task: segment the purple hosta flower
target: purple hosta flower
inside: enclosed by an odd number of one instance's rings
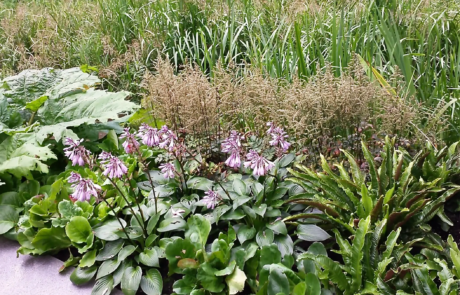
[[[104,160],[101,162],[104,166],[104,170],[103,174],[112,179],[115,178],[120,178],[125,174],[126,174],[128,170],[127,168],[124,164],[119,158],[114,156],[107,152],[104,152],[99,155],[99,159]]]
[[[267,126],[271,126],[270,127],[267,132],[268,135],[271,135],[272,139],[269,143],[271,146],[275,146],[281,148],[282,151],[286,152],[289,148],[291,144],[285,140],[288,136],[286,132],[281,128],[276,126],[274,123],[268,121]]]
[[[254,170],[253,171],[253,175],[256,176],[262,176],[264,175],[270,170],[274,167],[274,163],[268,160],[264,157],[260,155],[256,152],[256,151],[252,150],[245,157],[249,160],[243,164],[246,168],[249,167]]]
[[[221,198],[218,193],[212,190],[208,190],[205,194],[206,195],[202,200],[205,205],[206,205],[208,209],[214,209],[218,204],[221,199]]]
[[[274,130],[276,126],[275,125],[273,122],[267,122],[267,126],[269,126],[269,130],[268,128],[267,133],[269,135],[271,135],[271,134]]]
[[[168,178],[173,178],[175,177],[174,174],[176,170],[174,165],[171,163],[166,163],[159,166],[159,167],[161,170],[161,172],[165,178],[170,179]]]
[[[160,140],[161,132],[156,128],[151,127],[148,125],[144,123],[144,125],[143,123],[139,129],[139,131],[138,136],[141,137],[143,143],[148,146],[151,147],[157,146],[160,144]]]
[[[221,145],[222,151],[222,152],[231,154],[229,158],[225,161],[225,164],[233,168],[239,168],[241,164],[240,154],[241,152],[241,140],[244,138],[238,132],[233,130],[230,134],[228,138],[223,141]]]
[[[167,126],[165,125],[161,127],[160,133],[161,131],[161,141],[159,145],[160,148],[166,149],[170,151],[170,152],[174,150],[174,144],[177,139],[178,139],[176,135],[175,135],[173,131],[169,130]]]
[[[64,147],[64,152],[65,156],[69,158],[72,162],[72,166],[78,165],[80,166],[84,166],[87,161],[90,154],[90,152],[80,145],[83,140],[84,139],[78,140],[74,140],[70,138],[66,138],[64,141],[64,145],[69,146],[65,148]]]
[[[139,144],[135,137],[135,135],[129,132],[130,129],[125,127],[124,132],[120,137],[121,138],[126,138],[125,142],[123,143],[123,147],[126,153],[131,154],[138,150],[140,145]]]
[[[84,202],[90,200],[91,196],[98,197],[98,192],[102,188],[98,185],[94,184],[92,180],[83,178],[77,173],[72,172],[67,182],[72,183],[71,187],[74,189],[74,193],[71,195],[72,199]]]

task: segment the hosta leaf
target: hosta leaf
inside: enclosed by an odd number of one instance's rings
[[[312,224],[302,224],[297,227],[297,231],[296,232],[299,238],[306,241],[310,241],[314,242],[323,241],[331,237],[328,233],[321,228],[316,225]]]
[[[106,242],[104,248],[99,253],[96,258],[96,261],[104,261],[112,258],[116,256],[122,248],[124,243],[124,241],[120,239],[120,240],[110,242]]]
[[[92,290],[92,291],[91,295],[108,295],[112,292],[114,283],[112,275],[110,275],[101,278],[97,280]]]
[[[159,259],[158,254],[155,249],[145,249],[144,252],[140,253],[139,256],[139,261],[143,264],[147,266],[154,267],[159,267]]]
[[[125,247],[118,253],[118,258],[121,262],[122,261],[124,260],[136,250],[137,246],[131,245],[129,245]]]
[[[316,275],[315,275],[312,273],[308,273],[307,275],[306,273],[305,281],[307,285],[306,292],[307,295],[321,295],[321,285],[319,280]]]
[[[107,241],[114,241],[120,239],[120,238],[117,233],[121,233],[124,231],[123,230],[118,220],[114,219],[109,219],[98,225],[93,228],[95,236],[99,238],[100,239]],[[126,223],[127,222],[122,219],[120,219],[120,220],[125,228],[126,227]]]
[[[113,273],[118,267],[121,263],[122,262],[117,259],[119,258],[115,258],[113,259],[104,261],[99,267],[96,279],[98,279]]]
[[[183,219],[178,217],[173,217],[175,218],[169,218],[162,221],[157,229],[158,232],[178,231],[182,231],[186,228],[186,223]]]
[[[238,179],[234,179],[233,182],[233,190],[238,194],[242,196],[246,195],[247,193],[247,189],[246,185],[242,180]]]
[[[139,287],[141,281],[142,271],[141,266],[136,266],[138,267],[128,267],[124,272],[121,282],[121,288],[123,292],[123,294],[128,295],[134,295],[136,294]]]
[[[187,221],[187,229],[185,233],[185,238],[190,240],[194,245],[197,249],[204,248],[211,230],[211,225],[209,221],[201,215],[197,214],[190,217]]]
[[[97,266],[93,266],[88,268],[87,267],[81,268],[83,267],[77,267],[72,273],[70,277],[70,279],[73,283],[77,285],[81,285],[86,283],[88,282],[93,278],[97,271]]]
[[[241,244],[243,244],[245,241],[253,239],[255,236],[256,232],[255,228],[251,227],[247,225],[243,225],[238,228],[237,237]]]
[[[272,244],[272,245],[262,247],[261,251],[260,252],[260,258],[259,269],[261,269],[266,265],[280,263],[281,261],[281,254],[276,245]]]
[[[287,229],[285,223],[281,220],[279,220],[272,223],[267,224],[266,226],[270,229],[274,231],[274,232],[279,234],[286,235],[287,233]]]
[[[257,231],[256,237],[256,241],[260,248],[261,248],[264,246],[269,245],[273,243],[274,237],[273,231],[269,229],[265,229],[258,232]]]
[[[287,277],[282,271],[280,268],[272,268],[270,271],[268,282],[267,294],[270,295],[285,294],[289,294],[289,281]]]
[[[283,256],[288,255],[293,254],[294,244],[292,238],[289,236],[291,235],[277,235],[274,239],[274,243],[277,245],[278,249],[280,252],[282,257],[285,257]]]
[[[153,268],[154,269],[149,269],[144,276],[142,276],[140,285],[143,292],[147,294],[148,295],[160,295],[162,294],[163,284],[162,276],[158,270]]]

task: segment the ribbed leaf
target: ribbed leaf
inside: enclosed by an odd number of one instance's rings
[[[135,267],[137,268],[132,267],[128,267],[124,272],[121,282],[121,286],[122,290],[125,295],[133,295],[137,293],[141,279],[142,274],[142,270],[140,266]]]
[[[160,273],[157,269],[151,268],[153,269],[149,269],[146,273],[145,276],[142,276],[140,285],[143,292],[147,294],[148,295],[162,295],[163,283],[162,277]]]
[[[374,158],[368,149],[365,142],[363,140],[362,144],[362,148],[363,154],[369,166],[369,172],[371,176],[372,189],[377,191],[380,195],[382,191],[382,190],[380,186],[380,181],[378,173],[376,167],[375,168]]]

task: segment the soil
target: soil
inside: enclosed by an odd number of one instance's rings
[[[438,218],[434,218],[431,224],[433,231],[439,235],[442,239],[446,241],[449,235],[453,235],[452,236],[454,240],[458,244],[460,244],[460,212],[445,212],[448,218],[452,221],[453,225],[446,231],[442,228],[441,223],[441,222]]]

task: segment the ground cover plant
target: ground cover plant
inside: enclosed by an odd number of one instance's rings
[[[75,285],[93,284],[92,294],[108,294],[117,288],[125,294],[289,294],[324,295],[347,294],[457,294],[460,289],[460,216],[460,163],[458,127],[458,3],[451,1],[396,0],[392,1],[253,1],[174,0],[154,1],[28,0],[0,2],[0,172],[0,235],[18,241],[18,255],[53,255],[64,261],[61,270],[74,267],[70,279]]]

